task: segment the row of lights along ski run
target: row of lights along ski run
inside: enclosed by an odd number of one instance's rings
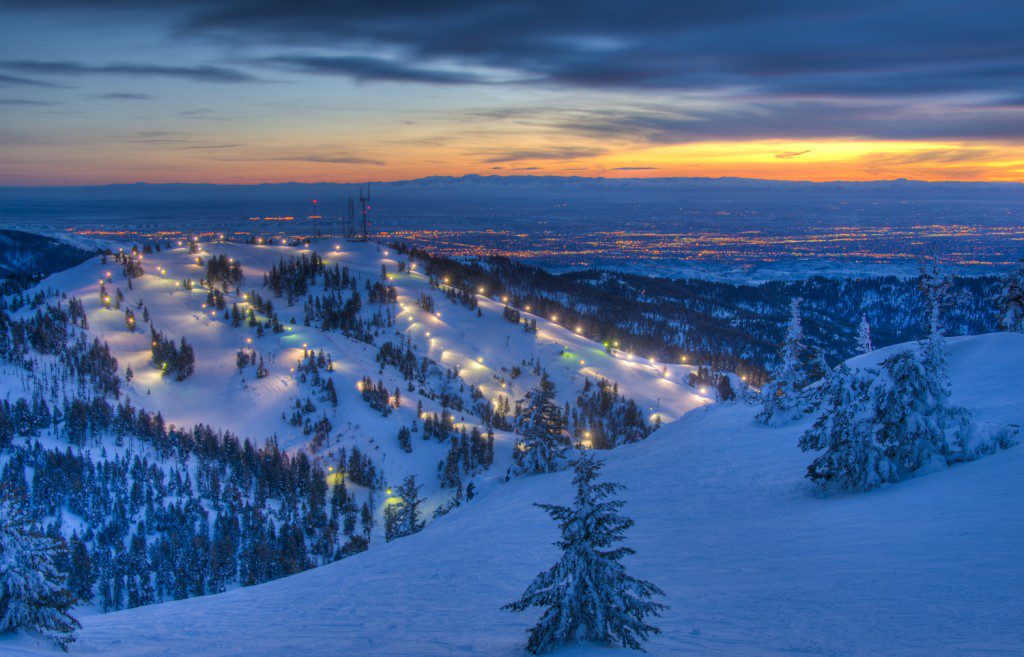
[[[605,349],[602,353],[631,364],[642,365],[642,360],[637,360],[631,352],[620,351],[618,341],[602,343]],[[453,352],[450,348],[443,346],[439,338],[432,335],[430,331],[425,331],[425,336],[428,340],[428,349],[440,349],[439,355],[442,361],[448,360]],[[400,316],[407,312],[409,324],[408,331],[412,332],[416,322],[415,311],[416,305],[400,298]],[[660,365],[655,356],[646,359],[648,365],[656,372],[659,379],[672,383],[669,370],[666,366]],[[197,255],[188,255],[189,265],[201,268],[203,255],[210,255],[202,247],[197,236],[188,240],[194,242],[199,251]],[[481,369],[486,369],[483,355],[478,355],[474,358],[467,358],[466,362],[458,366],[460,374],[467,375],[466,365]],[[410,263],[409,270],[411,275],[426,278],[422,273],[417,271],[417,263]],[[487,294],[487,289],[481,285],[476,291],[481,298],[493,301]],[[442,312],[435,311],[430,319],[436,324],[442,324]],[[327,255],[338,257],[342,255],[341,244],[334,244],[333,252]],[[582,338],[585,327],[577,326],[570,331]],[[169,274],[164,267],[155,267],[158,275],[165,277]],[[451,287],[451,278],[443,277],[441,287]],[[554,313],[549,319],[551,323],[562,328],[558,323],[559,317]],[[586,358],[578,357],[578,365],[582,368],[587,366]],[[238,302],[242,304],[248,304],[248,294],[243,294]],[[111,278],[111,272],[105,272],[106,279],[100,279],[100,283],[109,282]],[[249,348],[253,343],[253,337],[245,337],[245,345]],[[501,303],[508,305],[510,301],[509,296],[500,296]],[[532,307],[528,304],[519,310],[532,314]],[[255,245],[264,245],[264,238],[254,238]],[[708,392],[706,387],[700,387],[699,392],[703,398]],[[294,328],[291,324],[284,326],[285,330],[294,334]],[[501,390],[508,391],[507,383],[501,382]],[[391,254],[388,250],[383,250],[382,254],[385,259]],[[210,316],[215,319],[217,315],[216,311],[210,310]],[[685,364],[687,360],[686,356],[681,356],[681,363]],[[184,246],[185,240],[178,240],[178,246]],[[181,281],[174,281],[175,287],[181,287]],[[395,275],[388,273],[389,280],[395,280]],[[308,349],[308,343],[303,343],[302,347],[304,351]],[[219,234],[218,239],[223,242],[225,235]],[[208,304],[202,303],[202,310],[206,310]],[[192,289],[202,287],[197,282]],[[286,245],[287,241],[281,238],[281,244]],[[357,382],[357,388],[361,390],[362,384]],[[499,403],[496,396],[491,402]],[[656,418],[660,415],[656,413],[651,418]],[[234,258],[229,258],[228,262],[234,262]],[[584,446],[590,440],[583,440]],[[143,255],[138,254],[140,261]]]

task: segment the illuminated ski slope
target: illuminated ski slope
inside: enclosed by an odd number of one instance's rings
[[[595,381],[601,377],[617,382],[622,393],[640,404],[649,422],[673,420],[711,400],[685,383],[693,368],[687,365],[654,363],[640,355],[607,354],[601,345],[540,316],[536,335],[502,318],[503,302],[479,295],[482,317],[460,305],[448,302],[417,268],[399,273],[397,255],[376,244],[320,242],[307,249],[284,246],[205,243],[197,257],[184,246],[143,256],[144,276],[135,280],[130,291],[117,263],[101,264],[98,258],[46,279],[45,284],[83,299],[92,333],[109,342],[122,370],[130,364],[135,375],[127,390],[134,405],[162,413],[166,421],[184,427],[200,422],[260,441],[274,433],[283,448],[304,446],[306,437],[281,417],[290,414],[296,399],[309,397],[309,390],[299,384],[292,370],[304,349],[323,350],[333,357],[339,402],[337,409],[321,404],[335,428],[323,455],[330,458],[343,447],[356,445],[372,455],[390,483],[415,473],[430,494],[437,492],[436,468],[448,446],[415,438],[411,456],[398,449],[397,428],[414,422],[418,401],[428,413],[442,410],[436,403],[406,390],[405,383],[392,367],[379,372],[375,346],[303,325],[302,298],[290,307],[263,288],[263,275],[283,258],[318,252],[332,267],[336,262],[358,276],[364,317],[380,310],[365,301],[364,281],[379,281],[383,265],[398,293],[400,306],[394,325],[375,338],[376,343],[408,337],[418,356],[425,355],[443,367],[458,369],[465,384],[480,387],[486,397],[496,401],[504,394],[512,404],[539,380],[526,363],[534,359],[552,375],[560,402],[573,404],[586,376]],[[269,331],[262,337],[244,325],[237,328],[206,306],[207,289],[185,290],[181,283],[186,278],[199,282],[206,269],[195,260],[221,254],[238,260],[244,269],[243,297],[250,289],[271,300],[288,330],[276,335]],[[148,309],[154,326],[173,340],[185,336],[196,352],[196,372],[183,383],[164,378],[151,360],[149,329],[143,324],[140,300]],[[383,380],[389,390],[402,389],[401,408],[385,419],[362,400],[356,383],[365,375]],[[511,463],[512,437],[497,431],[494,466],[480,477],[477,487],[503,475]],[[104,308],[99,296],[101,279],[110,295],[119,287],[138,320],[139,332],[126,331],[123,312]],[[271,376],[257,381],[252,367],[240,376],[234,362],[238,348],[254,348],[263,356]],[[426,313],[414,303],[422,293],[433,293],[437,314]],[[457,425],[480,426],[479,418],[458,413]],[[248,307],[246,299],[227,294],[228,309],[236,301],[243,311]],[[518,366],[524,374],[514,380],[509,372]]]

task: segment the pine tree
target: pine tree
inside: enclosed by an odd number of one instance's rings
[[[385,508],[385,530],[386,540],[389,541],[416,533],[423,529],[425,523],[422,518],[420,509],[424,500],[420,495],[421,486],[416,484],[415,475],[409,475],[404,479],[402,484],[394,491],[396,501],[388,503]]]
[[[803,451],[824,450],[809,467],[807,476],[825,487],[831,482],[852,490],[869,490],[885,483],[895,483],[935,459],[947,464],[968,457],[962,439],[969,424],[969,415],[966,410],[949,404],[948,382],[928,368],[926,355],[905,351],[887,358],[879,367],[853,371],[843,364],[837,369],[826,385],[826,408],[813,426],[799,440]],[[944,365],[936,371],[943,376]]]
[[[859,327],[857,341],[857,353],[862,354],[870,353],[874,349],[871,338],[871,328],[866,316],[866,314],[862,314],[862,318]]]
[[[88,549],[85,543],[79,538],[77,534],[73,534],[69,542],[71,564],[68,582],[68,588],[79,601],[87,602],[93,598],[93,587],[96,581],[96,576]]]
[[[1003,286],[996,299],[996,304],[998,309],[1000,326],[1003,330],[1013,332],[1024,332],[1024,259],[1022,259],[1014,269],[1003,279]]]
[[[634,522],[619,512],[625,502],[609,498],[624,487],[616,483],[596,481],[603,463],[584,453],[574,464],[575,499],[571,507],[547,504],[537,504],[560,525],[561,538],[556,543],[563,554],[553,567],[534,578],[519,600],[505,605],[503,609],[519,612],[532,607],[542,607],[544,611],[539,621],[529,632],[528,651],[534,654],[546,652],[561,644],[588,642],[610,643],[639,650],[650,634],[660,634],[659,629],[647,623],[648,616],[656,616],[668,607],[651,599],[665,594],[652,583],[629,576],[620,560],[636,551],[627,547],[614,545],[624,539],[624,533]]]
[[[826,382],[824,395],[827,406],[811,428],[800,437],[799,446],[803,451],[824,450],[808,467],[807,477],[825,487],[832,481],[844,488],[863,491],[875,488],[883,484],[898,481],[899,472],[892,458],[893,451],[880,441],[874,426],[865,416],[871,414],[865,402],[867,381],[860,378],[860,372],[854,373],[846,364],[840,364]]]
[[[792,419],[798,414],[797,409],[800,403],[800,391],[806,380],[806,376],[801,361],[801,356],[805,348],[803,342],[803,333],[800,315],[801,298],[794,298],[790,305],[790,315],[785,340],[779,354],[779,364],[772,372],[771,378],[761,391],[762,410],[757,418],[766,424],[784,422]]]
[[[889,371],[897,381],[903,381],[907,389],[911,408],[920,411],[914,417],[920,419],[915,425],[908,428],[909,433],[920,432],[923,440],[948,458],[955,450],[961,447],[959,443],[968,422],[968,415],[965,409],[949,407],[950,387],[947,359],[947,347],[942,328],[941,309],[957,303],[951,292],[952,280],[949,275],[941,271],[935,260],[922,265],[919,286],[927,304],[929,333],[921,345],[919,358],[892,361]],[[915,456],[908,459],[914,463],[913,467],[920,465]]]
[[[516,430],[520,437],[515,450],[516,471],[521,474],[552,472],[558,468],[569,443],[563,434],[564,422],[555,400],[555,388],[545,372],[536,388],[530,391],[522,402],[522,409]]]
[[[922,348],[921,356],[907,350],[885,360],[882,364],[884,376],[877,378],[874,384],[875,420],[879,425],[881,441],[895,450],[895,456],[901,468],[910,471],[922,467],[934,453],[948,459],[953,453],[962,449],[961,441],[969,421],[969,415],[965,409],[949,406],[949,382],[941,346],[929,341]]]
[[[952,280],[948,273],[944,272],[934,258],[922,261],[919,266],[919,272],[918,287],[924,299],[927,311],[926,322],[929,337],[942,335],[942,323],[941,316],[942,308],[952,302],[951,292]]]
[[[32,530],[28,516],[24,508],[6,499],[0,499],[0,634],[10,633],[20,629],[41,634],[50,638],[65,650],[74,639],[74,631],[81,626],[68,612],[74,602],[74,597],[64,586],[64,575],[58,571],[55,562],[60,545],[52,539]]]
[[[399,430],[398,435],[398,441],[400,446],[405,453],[412,453],[411,432],[409,427],[403,425]]]

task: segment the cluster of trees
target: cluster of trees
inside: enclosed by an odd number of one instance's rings
[[[286,259],[282,258],[278,264],[271,267],[270,271],[264,275],[264,287],[269,287],[276,298],[286,297],[289,306],[293,304],[295,300],[306,295],[309,287],[316,284],[318,276],[322,276],[328,270],[324,262],[316,252],[309,255],[304,254]],[[325,281],[324,288],[330,290],[336,288]],[[339,270],[337,280],[340,289],[341,276]]]
[[[128,281],[129,289],[131,289],[131,280],[137,278],[141,277],[144,273],[142,265],[142,260],[139,254],[137,247],[133,247],[130,252],[121,251],[114,255],[115,260],[122,268],[123,275]]]
[[[381,367],[390,366],[396,368],[405,380],[411,382],[415,381],[424,384],[435,367],[427,357],[417,358],[408,344],[398,345],[390,341],[385,341],[379,346],[376,361]]]
[[[348,297],[338,292],[330,292],[316,296],[310,296],[304,305],[303,325],[314,326],[325,331],[339,331],[352,338],[367,343],[372,342],[372,331],[366,320],[361,318],[362,300],[358,291],[353,290]],[[376,325],[380,326],[381,320],[377,319]]]
[[[96,596],[103,609],[116,609],[220,591],[233,584],[252,585],[328,562],[366,548],[372,526],[372,513],[357,533],[357,512],[343,484],[328,490],[321,465],[301,452],[292,456],[279,450],[273,439],[262,447],[199,424],[187,431],[167,427],[159,416],[137,411],[126,402],[109,411],[105,422],[94,424],[88,441],[76,449],[45,448],[36,440],[9,449],[10,456],[0,474],[0,486],[36,520],[59,516],[63,508],[82,519],[74,533],[56,523],[45,530],[57,542],[68,542],[70,558],[61,564],[77,597],[85,602]],[[338,469],[363,485],[375,485],[376,473],[369,459],[356,451],[340,460]],[[114,456],[97,456],[91,446],[110,436],[133,441],[129,449]],[[38,423],[18,431],[28,437],[39,430]]]
[[[503,309],[503,316],[505,320],[513,324],[519,324],[521,320],[522,316],[519,310],[507,305]]]
[[[953,279],[932,262],[923,264],[917,284],[926,334],[916,348],[891,355],[876,366],[852,368],[844,363],[832,369],[813,356],[808,366],[799,298],[792,300],[786,337],[770,380],[760,391],[762,410],[757,417],[768,424],[785,423],[814,410],[822,410],[812,427],[798,441],[802,450],[820,452],[808,468],[807,477],[822,485],[862,491],[897,482],[931,463],[952,464],[1014,444],[1012,427],[1003,429],[968,443],[970,413],[951,404],[944,329],[964,298]],[[1024,330],[1024,263],[1008,275],[995,296],[1000,325],[1009,330]],[[866,353],[873,349],[872,326],[863,314],[856,330],[855,352]]]
[[[565,413],[567,428],[576,441],[588,440],[593,449],[611,449],[618,445],[638,442],[648,436],[653,429],[645,423],[643,410],[632,400],[625,398],[619,391],[617,382],[613,383],[601,378],[595,383],[587,378],[576,400],[575,407],[569,412]]]
[[[477,287],[471,282],[464,279],[456,285],[448,285],[443,288],[445,296],[449,301],[463,306],[471,311],[478,310],[478,301],[476,293]],[[430,263],[428,263],[428,274],[432,271]],[[433,284],[436,285],[436,279]]]
[[[222,254],[210,258],[206,262],[206,269],[205,282],[210,287],[219,286],[224,292],[232,288],[238,288],[244,280],[243,268],[239,262]]]
[[[269,288],[275,297],[285,297],[289,307],[298,299],[305,297],[303,323],[306,327],[315,325],[322,330],[329,331],[338,330],[350,337],[368,343],[372,342],[373,329],[392,325],[390,308],[385,316],[377,313],[367,321],[360,317],[362,302],[357,286],[357,278],[350,274],[347,268],[327,267],[323,260],[315,253],[283,259],[264,276],[264,286]],[[397,304],[397,294],[394,288],[375,281],[365,280],[365,287],[371,303],[386,304]],[[324,292],[321,296],[308,294],[309,290],[318,283],[318,278]],[[276,329],[278,323],[276,315],[271,317]]]
[[[349,452],[346,448],[342,448],[335,470],[354,484],[371,489],[381,488],[381,483],[377,469],[371,457],[361,452],[357,445]]]
[[[362,398],[370,407],[379,412],[386,418],[400,403],[400,391],[395,390],[395,395],[390,394],[382,380],[378,380],[375,385],[369,376],[364,376],[359,383],[359,388]]]
[[[334,408],[338,407],[338,394],[333,378],[328,375],[334,368],[331,356],[322,350],[316,351],[304,348],[303,357],[296,362],[294,370],[299,384],[310,387],[318,400],[327,404]],[[303,403],[298,396],[294,402],[294,406],[289,422],[293,426],[300,428],[304,436],[310,437],[309,447],[314,453],[326,444],[333,429],[332,423],[324,412],[317,418],[313,417],[318,408],[308,396]],[[280,418],[285,419],[284,412]]]
[[[255,375],[257,379],[265,378],[269,375],[269,371],[265,365],[263,356],[257,353],[255,349],[243,349],[237,350],[236,357],[236,366],[240,374],[251,365],[256,366],[256,370]]]
[[[879,366],[852,369],[845,364],[838,366],[825,382],[823,411],[812,427],[801,436],[799,445],[804,450],[821,452],[809,466],[807,476],[823,486],[834,484],[851,490],[869,490],[885,483],[894,483],[935,460],[948,464],[973,457],[964,440],[970,416],[965,409],[951,406],[942,345],[940,340],[928,340],[920,352],[904,351],[885,359]]]
[[[73,385],[80,389],[96,389],[101,395],[119,396],[121,383],[117,370],[117,362],[110,352],[109,345],[94,338],[90,340],[84,330],[89,326],[80,300],[71,298],[66,307],[59,298],[55,304],[36,307],[36,312],[22,319],[13,319],[7,311],[9,307],[7,299],[0,299],[0,358],[27,371],[39,372],[49,367],[57,368],[55,372],[45,379],[51,385]]]
[[[162,333],[151,327],[151,347],[152,361],[156,367],[160,368],[164,377],[172,374],[177,381],[182,381],[191,376],[194,370],[195,356],[192,346],[182,337],[177,345],[172,339],[168,338]]]
[[[437,469],[442,488],[461,488],[463,484],[463,476],[471,477],[478,472],[488,469],[493,464],[494,454],[494,438],[493,431],[482,432],[475,426],[468,432],[464,427],[457,431],[453,431],[449,438],[449,451],[445,459],[439,462]]]

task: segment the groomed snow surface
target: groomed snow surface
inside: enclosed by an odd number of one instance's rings
[[[628,484],[626,511],[638,521],[628,537],[639,553],[626,561],[634,574],[652,580],[666,591],[671,609],[657,624],[665,631],[647,646],[654,655],[1024,655],[1024,449],[1016,448],[869,493],[822,496],[802,476],[813,455],[801,453],[795,444],[810,420],[773,430],[754,424],[755,409],[731,402],[694,410],[641,443],[605,453],[605,477]],[[337,563],[256,587],[87,618],[73,653],[103,656],[162,656],[523,655],[526,631],[537,615],[504,613],[499,606],[515,598],[535,574],[555,560],[555,527],[533,502],[566,502],[570,494],[568,472],[519,479],[490,489],[471,504],[429,525],[424,531]],[[973,410],[975,422],[1024,423],[1024,335],[998,334],[950,340],[954,401]],[[38,654],[52,649],[23,639],[0,645],[4,655]],[[599,646],[578,646],[561,651],[565,656],[635,654]],[[885,353],[863,357],[872,363]]]

